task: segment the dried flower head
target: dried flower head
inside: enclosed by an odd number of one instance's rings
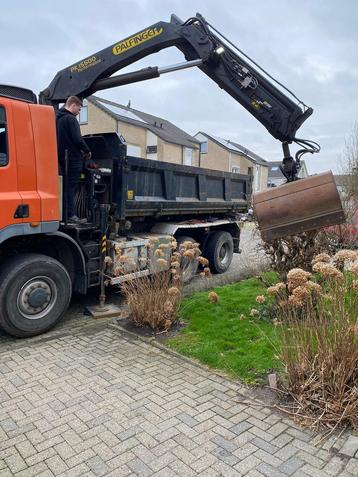
[[[312,266],[313,265],[318,262],[322,262],[326,263],[330,262],[331,258],[327,253],[321,253],[317,255],[313,258],[312,262]]]
[[[240,321],[242,321],[246,319],[245,315],[244,314],[240,314],[240,318],[239,316]]]
[[[352,265],[349,269],[349,273],[350,272],[355,275],[358,275],[358,264],[356,264]]]
[[[163,257],[164,255],[164,254],[161,249],[157,248],[159,249],[156,249],[154,255],[157,257]]]
[[[113,263],[113,261],[111,257],[110,256],[106,256],[104,260],[104,263],[108,265],[112,265]]]
[[[316,262],[313,266],[312,268],[313,272],[318,273],[320,273],[321,269],[327,264],[324,262]]]
[[[176,287],[170,287],[168,291],[168,295],[171,296],[175,297],[180,295],[180,290]]]
[[[211,276],[211,272],[209,267],[205,267],[204,270],[204,275],[207,277]]]
[[[258,297],[257,295],[255,301],[259,304],[261,304],[265,302],[265,297],[263,295],[259,295]]]
[[[187,250],[190,249],[194,248],[194,243],[190,241],[185,241],[181,246],[185,249]]]
[[[170,245],[172,249],[176,249],[177,247],[177,243],[174,239],[173,241],[171,241]]]
[[[314,292],[319,293],[322,291],[322,287],[318,284],[310,280],[308,280],[304,286],[309,289],[309,290]]]
[[[157,259],[156,263],[160,266],[166,266],[168,264],[167,260],[163,259],[164,258],[160,258],[158,259]]]
[[[195,258],[195,254],[194,250],[190,249],[186,250],[183,254],[183,256],[189,258],[190,260]]]
[[[300,308],[303,307],[303,301],[296,297],[297,296],[291,295],[288,299],[288,303],[293,306],[296,307]]]
[[[352,285],[352,289],[356,292],[358,292],[358,280],[353,280]]]
[[[277,294],[281,291],[279,290],[286,290],[286,285],[282,282],[280,282],[275,285],[270,287],[267,289],[267,293],[272,296]]]
[[[201,265],[205,267],[207,267],[209,265],[209,261],[204,257],[199,257],[198,260]]]
[[[301,285],[301,286],[296,287],[292,292],[293,297],[298,300],[298,301],[303,302],[310,296],[310,290],[308,287],[304,286]]]
[[[322,276],[326,278],[329,278],[335,280],[342,280],[343,276],[342,272],[332,265],[328,264],[324,263],[326,264],[322,264],[319,271]]]
[[[253,317],[257,316],[259,315],[259,311],[257,309],[253,308],[252,308],[250,312],[250,316]]]
[[[181,256],[182,255],[178,252],[173,252],[172,255],[172,259],[176,260],[180,260]]]
[[[167,330],[172,326],[172,321],[170,320],[165,320],[164,325],[164,329]]]
[[[209,291],[208,297],[210,302],[213,303],[217,303],[219,299],[218,294],[212,291],[210,293]]]
[[[158,248],[162,250],[165,250],[169,248],[170,246],[170,244],[168,243],[163,243],[161,244],[160,244]]]
[[[291,291],[298,286],[305,284],[311,276],[311,273],[299,268],[294,268],[289,271],[287,275],[288,283],[288,287],[289,291]]]
[[[149,241],[150,244],[153,245],[157,243],[159,243],[159,239],[154,237],[151,237]]]
[[[127,256],[123,255],[119,257],[119,262],[122,263],[128,263],[129,259]]]
[[[351,250],[340,250],[335,254],[333,258],[336,263],[348,261],[355,261],[358,257],[358,252]]]
[[[171,265],[173,268],[180,268],[180,265],[179,261],[175,260],[172,260]]]

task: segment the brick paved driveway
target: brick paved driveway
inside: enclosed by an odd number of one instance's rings
[[[62,326],[42,337],[25,341],[17,341],[0,335],[0,476],[123,476],[127,475],[150,476],[250,476],[347,476],[358,475],[357,459],[330,453],[322,447],[312,446],[310,434],[295,427],[290,420],[285,420],[263,406],[248,406],[238,403],[239,386],[204,369],[187,363],[148,344],[120,334],[105,323],[81,318],[71,327]]]

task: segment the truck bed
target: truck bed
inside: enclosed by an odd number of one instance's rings
[[[117,215],[122,219],[131,217],[150,216],[156,217],[186,215],[194,216],[215,214],[222,215],[239,212],[246,209],[251,191],[251,176],[182,165],[166,162],[146,159],[125,155],[125,146],[117,134],[112,133],[90,135],[85,138],[92,152],[92,156],[100,169],[107,168],[111,178],[110,191],[111,196],[110,201],[116,203],[118,208]]]

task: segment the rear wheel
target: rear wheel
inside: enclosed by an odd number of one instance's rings
[[[67,271],[61,263],[51,257],[38,254],[22,254],[8,260],[0,269],[0,326],[8,333],[17,337],[27,337],[40,334],[50,329],[61,319],[68,307],[71,298],[72,288],[71,280]]]
[[[205,248],[205,255],[209,262],[209,267],[213,273],[224,273],[229,267],[232,261],[233,255],[233,239],[230,233],[223,231],[218,231],[210,235],[206,243]]]
[[[181,262],[181,268],[183,283],[187,283],[196,275],[198,268],[198,261],[196,258],[192,259],[186,257],[182,257]],[[180,246],[185,242],[190,241],[188,242],[197,243],[192,237],[186,236],[177,237],[178,250],[180,250]]]

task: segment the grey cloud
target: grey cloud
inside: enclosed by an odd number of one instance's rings
[[[358,6],[355,0],[303,0],[293,2],[289,0],[257,0],[253,3],[245,1],[184,0],[180,3],[172,0],[107,0],[100,3],[96,0],[65,0],[54,2],[12,0],[3,2],[0,20],[0,35],[2,47],[2,65],[1,82],[28,86],[38,92],[46,87],[59,70],[160,20],[168,21],[172,12],[185,19],[199,11],[214,25],[269,72],[315,110],[314,115],[306,121],[299,132],[300,136],[321,141],[323,153],[307,159],[310,172],[325,170],[329,167],[338,170],[337,159],[344,147],[345,138],[358,118],[356,85],[358,76],[357,43]],[[281,156],[281,147],[254,118],[199,71],[191,70],[161,77],[144,83],[101,92],[102,96],[125,104],[130,98],[134,107],[167,118],[192,134],[201,130],[235,140],[270,160],[278,160]],[[172,64],[183,60],[182,54],[175,49],[168,49],[127,68],[131,70],[150,65]]]

